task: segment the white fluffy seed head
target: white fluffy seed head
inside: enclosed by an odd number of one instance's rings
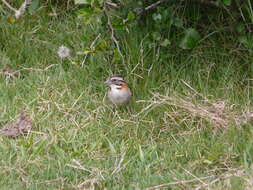
[[[57,52],[58,56],[62,59],[64,59],[70,56],[71,51],[70,50],[68,47],[62,45],[62,46],[59,47]]]

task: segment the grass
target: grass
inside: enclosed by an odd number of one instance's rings
[[[225,37],[221,32],[208,38],[192,51],[161,49],[156,46],[149,49],[149,43],[140,31],[121,36],[121,47],[125,57],[125,66],[118,61],[113,62],[110,56],[98,52],[88,58],[84,67],[66,61],[62,64],[57,55],[57,48],[63,44],[69,47],[75,52],[87,49],[95,38],[99,30],[96,26],[87,27],[74,16],[70,15],[56,18],[48,16],[45,9],[41,9],[34,15],[28,15],[17,23],[9,24],[5,16],[1,16],[1,69],[9,66],[13,71],[20,70],[22,76],[7,82],[4,75],[1,75],[0,82],[1,93],[0,98],[0,122],[1,126],[14,121],[20,111],[24,108],[33,121],[32,131],[27,137],[14,139],[0,136],[0,189],[146,189],[251,189],[252,172],[253,134],[251,121],[252,81],[252,56],[240,46],[236,48],[236,42],[226,40],[232,36]],[[112,73],[119,73],[125,76],[134,93],[134,100],[131,105],[132,112],[123,109],[112,109],[106,98],[106,88],[102,82]],[[83,56],[73,55],[73,61],[79,63],[83,60]]]

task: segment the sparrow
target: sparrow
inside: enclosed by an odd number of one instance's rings
[[[109,99],[114,105],[118,106],[126,104],[129,102],[132,96],[132,93],[129,87],[127,82],[121,76],[117,75],[112,75],[114,76],[109,77],[105,82],[109,87],[107,94],[107,95]]]

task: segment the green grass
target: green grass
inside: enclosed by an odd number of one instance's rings
[[[0,136],[0,189],[93,189],[143,189],[158,185],[158,188],[173,189],[191,189],[199,187],[203,189],[252,189],[249,182],[252,178],[252,172],[253,132],[250,120],[244,113],[251,112],[252,90],[252,56],[246,51],[237,47],[235,42],[226,40],[231,36],[225,36],[219,32],[203,41],[197,48],[191,51],[153,47],[148,47],[150,42],[145,40],[144,35],[149,29],[120,36],[120,45],[125,56],[125,66],[119,61],[113,62],[111,57],[100,52],[90,56],[82,68],[79,63],[83,60],[83,56],[73,55],[72,60],[79,64],[73,64],[69,61],[65,61],[66,67],[62,66],[61,60],[57,56],[57,49],[62,44],[68,46],[75,52],[87,49],[95,38],[99,30],[95,25],[88,27],[72,15],[55,18],[48,16],[43,8],[35,15],[28,15],[17,23],[9,24],[5,16],[1,16],[0,51],[1,70],[8,65],[13,70],[20,70],[22,76],[7,83],[3,74],[0,79],[0,122],[1,126],[12,122],[23,108],[33,120],[32,132],[26,137],[14,139]],[[112,73],[122,74],[128,81],[134,93],[134,99],[131,105],[131,113],[125,109],[113,109],[105,98],[106,90],[103,81]],[[221,126],[217,120],[211,118],[213,114],[227,123]],[[226,107],[221,107],[223,101]]]

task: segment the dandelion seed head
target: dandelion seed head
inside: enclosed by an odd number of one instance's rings
[[[62,59],[66,58],[70,56],[70,52],[71,52],[69,48],[65,46],[64,47],[63,45],[59,47],[57,52],[58,56]]]

